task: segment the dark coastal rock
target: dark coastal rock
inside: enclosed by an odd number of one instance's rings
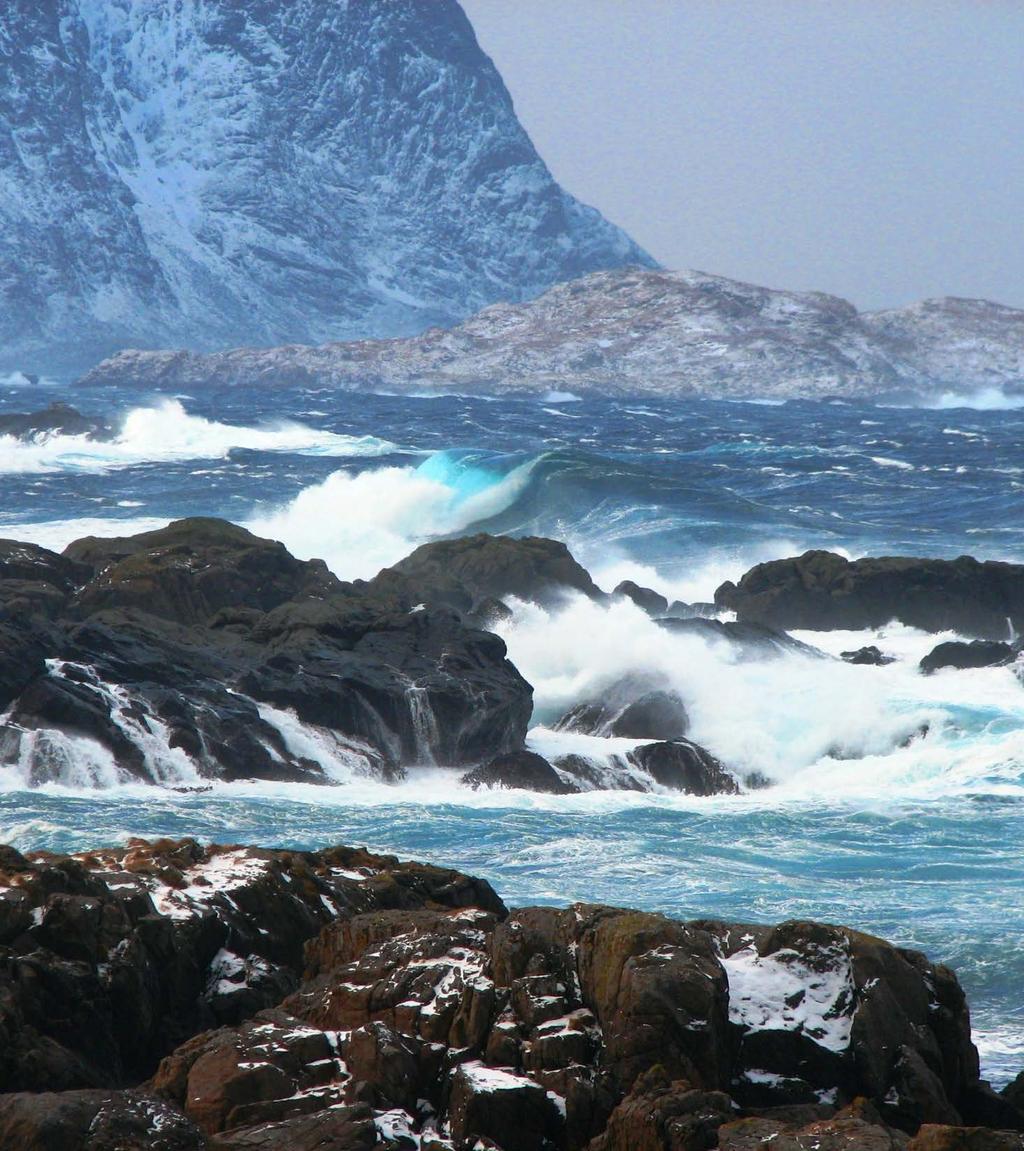
[[[108,440],[114,437],[115,430],[112,424],[104,418],[84,415],[72,406],[61,402],[53,402],[48,407],[29,413],[0,413],[0,436],[9,436],[24,440],[40,440],[54,435],[73,436],[84,436],[96,440]]]
[[[845,928],[792,920],[774,927],[712,922],[683,923],[655,914],[585,904],[506,911],[487,884],[463,875],[344,848],[307,853],[136,841],[130,848],[68,857],[0,851],[0,886],[24,894],[35,912],[0,949],[0,1092],[0,1144],[14,1148],[193,1151],[317,1151],[321,1148],[531,1151],[690,1151],[694,1148],[898,1151],[926,1151],[1019,1151],[1021,1135],[977,1120],[983,1095],[964,996],[953,974],[919,954]],[[241,960],[247,973],[274,966],[291,983],[236,1005],[240,1017],[218,1021],[210,1005],[233,994]]]
[[[774,1109],[770,1115],[729,1120],[718,1129],[718,1147],[723,1151],[758,1151],[769,1146],[777,1151],[904,1151],[908,1137],[901,1131],[887,1127],[875,1108],[862,1096],[834,1114],[814,1117],[801,1113],[813,1111],[812,1107]],[[819,1107],[820,1111],[828,1112],[831,1108]]]
[[[515,788],[557,794],[567,794],[578,790],[563,779],[547,760],[533,752],[522,750],[497,757],[463,776],[462,783],[474,789],[486,787]]]
[[[122,610],[134,608],[187,625],[208,621],[221,609],[247,607],[266,613],[289,601],[326,597],[340,590],[341,584],[320,560],[298,561],[280,543],[260,538],[222,519],[195,518],[178,521],[158,530],[120,539],[89,537],[71,543],[64,556],[89,566],[95,574],[73,603],[74,614],[81,619],[107,608]]]
[[[933,1124],[925,1124],[907,1144],[907,1151],[1024,1151],[1024,1136],[1020,1132]]]
[[[669,607],[669,602],[667,598],[651,589],[637,585],[634,581],[626,580],[621,582],[613,590],[613,596],[627,598],[650,615],[661,615],[667,612]]]
[[[488,1068],[478,1063],[467,1063],[460,1066],[454,1073],[449,1104],[449,1122],[455,1147],[478,1147],[481,1140],[489,1140],[492,1146],[500,1146],[503,1151],[542,1151],[562,1145],[564,1123],[558,1105],[541,1084],[525,1076],[516,1075],[506,1070]]]
[[[929,631],[953,630],[972,637],[998,640],[1024,628],[1024,566],[992,561],[981,562],[966,555],[953,560],[888,557],[868,558],[852,561],[828,551],[809,551],[798,557],[759,564],[744,575],[737,585],[728,581],[716,591],[715,602],[719,609],[736,611],[739,619],[782,629],[857,630],[880,627],[894,620]]]
[[[450,871],[343,848],[316,853],[276,852],[244,848],[205,848],[190,840],[129,843],[126,848],[71,857],[37,853],[24,857],[0,855],[0,909],[0,1087],[7,1091],[119,1086],[137,1082],[155,1068],[157,1060],[189,1035],[220,1022],[233,1023],[275,1003],[296,988],[304,962],[303,945],[335,918],[376,908],[480,907],[501,915],[504,908],[487,884]]]
[[[1010,663],[1015,658],[1014,647],[1008,643],[990,640],[975,640],[970,642],[962,642],[956,641],[939,644],[920,661],[919,668],[927,675],[944,668],[966,669],[986,667]]]
[[[1002,1091],[1003,1098],[1023,1114],[1024,1112],[1024,1070]]]
[[[0,629],[12,626],[27,629],[30,620],[55,619],[64,609],[69,598],[91,576],[89,569],[63,556],[38,546],[11,540],[0,540]],[[3,658],[4,645],[0,640],[0,662]]]
[[[740,1061],[768,1075],[738,1078],[739,1099],[753,1094],[759,1107],[773,1094],[782,1102],[812,1102],[824,1087],[835,1087],[841,1096],[864,1095],[871,1099],[888,1125],[913,1132],[921,1122],[960,1122],[957,1106],[978,1079],[978,1055],[971,1041],[968,1012],[962,990],[950,969],[929,963],[920,952],[896,948],[870,935],[825,925],[791,921],[774,928],[705,924],[720,942],[732,988],[730,1015],[742,1030]],[[812,1012],[802,1012],[803,998],[771,1007],[761,997],[773,979],[808,978],[817,984],[817,1006]]]
[[[629,761],[651,776],[660,786],[694,795],[734,794],[740,791],[737,782],[718,760],[702,747],[688,740],[680,740],[642,744],[628,753]]]
[[[0,1094],[0,1146],[6,1151],[204,1151],[205,1143],[196,1127],[178,1110],[164,1101],[136,1092],[83,1090],[59,1092]]]
[[[895,657],[885,654],[876,645],[867,645],[855,650],[841,652],[841,657],[844,661],[855,665],[884,666],[896,662]]]
[[[733,1101],[724,1093],[699,1089],[686,1079],[670,1081],[661,1067],[655,1067],[638,1078],[629,1094],[613,1111],[604,1132],[590,1143],[589,1151],[688,1151],[692,1148],[700,1151],[719,1146],[719,1130],[733,1118]]]
[[[696,636],[714,642],[728,644],[736,649],[744,658],[754,659],[774,658],[787,652],[820,658],[824,655],[819,650],[769,626],[744,620],[725,621],[697,616],[682,618],[667,615],[656,620],[660,627],[675,634]]]
[[[134,778],[155,782],[190,782],[192,777],[290,779],[324,782],[350,773],[392,778],[421,763],[473,764],[522,747],[532,708],[532,690],[508,660],[503,641],[442,607],[423,608],[380,586],[342,584],[318,561],[298,561],[281,546],[223,521],[194,518],[134,537],[78,540],[62,556],[12,543],[0,551],[0,639],[0,702],[11,709],[0,731],[0,761],[20,763],[32,786],[56,779],[83,784]],[[335,767],[296,754],[286,736],[289,716],[322,730],[324,747],[335,747]]]
[[[513,618],[513,612],[505,602],[492,596],[478,602],[465,616],[466,621],[474,626],[487,630],[492,630],[501,624],[506,623]]]
[[[600,699],[586,701],[576,705],[563,715],[554,725],[555,730],[579,732],[585,734],[640,739],[672,740],[685,735],[689,725],[685,704],[677,692],[660,686],[646,677],[628,676],[616,681],[603,691]]]
[[[559,603],[567,592],[577,592],[594,599],[605,598],[587,571],[574,559],[564,543],[540,537],[514,538],[480,533],[474,536],[425,544],[397,564],[381,573],[370,585],[401,577],[416,589],[421,601],[464,604],[467,609],[483,600],[514,598],[550,605]]]
[[[52,649],[54,638],[51,631],[35,621],[23,616],[19,619],[0,619],[0,710],[6,710],[14,699],[32,683],[46,674],[45,660]]]
[[[4,539],[0,541],[0,581],[40,582],[64,594],[69,594],[77,587],[85,583],[91,573],[88,567],[65,555],[60,555],[37,545]]]

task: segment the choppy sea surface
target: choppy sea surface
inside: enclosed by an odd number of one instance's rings
[[[687,698],[695,737],[741,773],[759,771],[774,781],[769,789],[712,799],[605,792],[566,797],[465,791],[454,772],[425,767],[397,786],[356,779],[332,787],[238,784],[197,795],[149,788],[27,790],[13,767],[0,765],[0,842],[65,850],[161,834],[302,847],[343,841],[456,866],[487,877],[509,903],[597,900],[692,916],[772,921],[787,917],[820,918],[880,934],[954,966],[967,989],[985,1073],[999,1085],[1024,1068],[1024,687],[1006,667],[919,676],[915,662],[940,639],[894,625],[875,633],[800,633],[800,638],[834,653],[870,641],[901,658],[883,669],[788,656],[769,663],[743,663],[695,638],[662,632],[629,604],[570,603],[552,612],[522,605],[504,633],[512,658],[536,688],[534,746],[551,747],[549,724],[566,706],[627,670],[657,670]],[[684,600],[702,599],[758,561],[821,546],[849,554],[972,555],[1024,562],[1024,412],[1012,407],[911,410],[847,404],[599,401],[401,397],[242,388],[171,397],[40,385],[0,388],[0,411],[28,411],[62,398],[89,412],[118,415],[121,431],[110,443],[65,436],[28,444],[0,437],[0,534],[60,548],[79,535],[133,533],[185,515],[221,515],[283,541],[300,557],[322,556],[340,577],[370,576],[426,539],[483,530],[563,538],[605,588],[628,577]]]

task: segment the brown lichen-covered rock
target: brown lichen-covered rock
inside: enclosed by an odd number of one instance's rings
[[[134,1092],[117,1092],[97,1090],[0,1095],[0,1146],[6,1151],[203,1151],[205,1144],[199,1131],[181,1114],[163,1101]]]
[[[721,1151],[814,1151],[904,1151],[908,1138],[903,1132],[886,1127],[880,1116],[866,1100],[860,1099],[832,1116],[804,1123],[783,1110],[760,1117],[750,1117],[725,1123],[718,1130],[718,1146]]]
[[[75,858],[36,852],[24,857],[6,848],[0,859],[0,1021],[0,1090],[64,1089],[132,1084],[151,1073],[160,1057],[197,1032],[221,1022],[233,1023],[275,1004],[298,986],[304,960],[303,946],[331,922],[378,908],[485,908],[500,916],[505,909],[487,883],[453,871],[342,847],[315,853],[203,846],[192,840],[131,841],[123,848],[91,852]]]
[[[1006,1131],[981,1128],[925,1124],[908,1143],[907,1151],[1024,1151],[1024,1134],[1014,1131]]]
[[[449,1103],[449,1123],[456,1151],[468,1151],[485,1138],[504,1151],[553,1151],[562,1144],[563,1102],[551,1096],[534,1080],[505,1070],[493,1069],[473,1060],[460,1065],[454,1074]]]
[[[167,1151],[317,1151],[322,1147],[438,1151],[705,1151],[715,1146],[732,1151],[903,1151],[915,1131],[914,1151],[1018,1151],[1013,1094],[998,1096],[980,1081],[963,994],[952,973],[919,954],[847,929],[796,920],[771,927],[677,920],[599,905],[506,910],[486,883],[452,872],[341,847],[310,853],[202,846],[185,840],[143,843],[71,857],[0,850],[8,943],[0,945],[0,1088],[100,1087],[45,1096],[0,1095],[0,1128],[17,1148],[44,1129],[46,1146],[109,1151],[166,1145]]]
[[[719,1145],[718,1131],[732,1116],[734,1104],[725,1093],[696,1089],[686,1080],[670,1081],[662,1068],[656,1067],[638,1078],[629,1094],[611,1114],[605,1132],[590,1143],[589,1151],[706,1151]]]

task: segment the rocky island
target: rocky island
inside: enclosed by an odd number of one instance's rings
[[[911,403],[932,403],[946,391],[962,394],[996,390],[1015,391],[1024,385],[1024,311],[983,300],[938,299],[884,312],[859,312],[850,302],[824,293],[775,290],[700,272],[631,267],[594,272],[571,282],[557,284],[532,301],[495,303],[452,328],[437,327],[407,338],[239,348],[206,354],[185,350],[122,350],[83,375],[82,385],[131,386],[174,391],[216,386],[321,387],[360,391],[544,395],[550,392],[632,399],[674,397],[887,400]]]

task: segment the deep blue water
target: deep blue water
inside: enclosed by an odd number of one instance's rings
[[[778,786],[734,800],[604,794],[559,798],[466,794],[444,773],[424,773],[396,788],[362,782],[326,789],[235,787],[196,797],[145,789],[112,792],[28,791],[0,764],[0,837],[25,847],[81,848],[136,834],[193,834],[202,838],[309,846],[342,840],[455,865],[486,876],[509,902],[607,901],[686,915],[768,920],[797,916],[843,922],[919,948],[956,967],[969,992],[986,1070],[999,1083],[1024,1065],[1024,689],[1005,668],[920,678],[913,667],[933,640],[892,628],[878,642],[906,658],[891,669],[816,668],[812,678],[799,662],[758,669],[740,668],[650,633],[630,617],[581,608],[556,616],[526,613],[507,637],[512,655],[537,688],[538,721],[553,715],[579,685],[647,661],[676,677],[704,740],[729,763],[765,769]],[[19,388],[0,394],[0,409],[23,410],[66,397],[84,410],[121,413],[129,422],[114,445],[62,440],[28,446],[0,440],[0,533],[59,546],[84,533],[132,531],[183,515],[220,514],[281,538],[299,555],[322,555],[341,577],[370,575],[426,538],[482,528],[563,538],[606,586],[628,574],[685,598],[702,598],[755,561],[818,546],[865,553],[963,554],[1024,561],[1024,411],[904,410],[848,405],[441,399],[231,390],[165,400],[132,394]],[[894,736],[924,717],[933,725],[929,738],[898,750]],[[828,753],[838,742],[856,754],[840,760]],[[816,637],[839,651],[845,637]]]

